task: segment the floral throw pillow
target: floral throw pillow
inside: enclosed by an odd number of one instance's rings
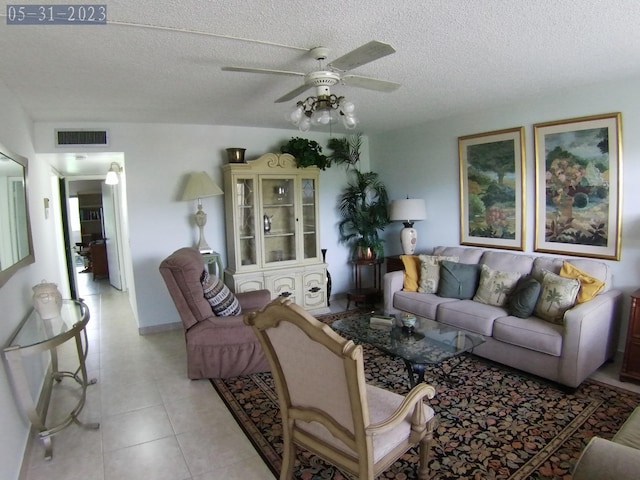
[[[560,325],[564,325],[564,313],[569,309],[574,306],[580,286],[580,281],[576,279],[571,279],[562,277],[546,270],[542,270],[541,292],[535,307],[535,315],[547,321]]]
[[[440,274],[440,261],[445,260],[455,262],[459,262],[459,257],[455,256],[445,256],[423,255],[419,255],[420,265],[420,270],[418,292],[423,293],[436,293],[438,289]]]
[[[514,289],[520,277],[520,273],[495,270],[483,263],[481,270],[479,286],[472,300],[482,303],[495,306],[504,306],[507,300],[508,296]]]

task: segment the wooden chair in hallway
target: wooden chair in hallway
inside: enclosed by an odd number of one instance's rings
[[[270,363],[277,391],[283,426],[284,450],[280,480],[293,479],[293,469],[296,456],[295,445],[300,446],[362,480],[375,478],[414,445],[420,445],[418,479],[428,479],[428,459],[435,421],[434,410],[422,401],[434,397],[435,391],[432,386],[421,383],[404,396],[365,383],[362,347],[340,336],[330,328],[287,299],[277,298],[262,310],[245,315],[245,323],[252,326]]]

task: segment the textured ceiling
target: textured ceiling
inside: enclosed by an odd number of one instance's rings
[[[355,69],[352,73],[398,82],[403,87],[390,94],[337,85],[331,90],[355,102],[362,132],[372,133],[491,106],[507,104],[517,99],[611,79],[640,77],[640,3],[635,0],[407,0],[395,3],[384,0],[337,1],[281,0],[238,0],[216,1],[194,0],[100,0],[108,5],[108,26],[13,26],[0,22],[0,76],[35,121],[164,122],[290,128],[284,118],[295,102],[277,104],[273,101],[298,86],[301,78],[220,71],[222,66],[231,65],[308,72],[318,65],[304,51],[320,45],[331,48],[331,60],[373,39],[392,44],[398,52]],[[223,37],[239,37],[273,43],[262,44]],[[164,28],[125,25],[121,23],[145,24]]]

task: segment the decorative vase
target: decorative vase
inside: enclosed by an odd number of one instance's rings
[[[244,157],[246,149],[242,148],[227,148],[226,150],[228,155],[228,159],[229,163],[244,163]]]
[[[326,272],[326,276],[327,298],[327,305],[330,306],[330,298],[332,286],[332,281],[330,273],[327,268]],[[327,250],[326,248],[321,250],[323,261],[325,264],[326,262],[326,254]]]
[[[32,287],[33,293],[32,301],[35,309],[42,319],[50,319],[59,316],[62,306],[62,296],[55,283],[47,283],[46,280],[42,280],[42,282]]]
[[[371,247],[366,247],[358,246],[357,249],[357,259],[364,260],[372,260],[376,257],[375,253]]]

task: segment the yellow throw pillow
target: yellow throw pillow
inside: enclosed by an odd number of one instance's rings
[[[418,290],[419,273],[420,265],[420,260],[418,256],[406,255],[400,255],[400,259],[402,260],[404,267],[404,279],[403,290],[409,292],[417,292]]]
[[[604,282],[594,277],[579,269],[567,261],[564,261],[560,272],[560,276],[567,278],[579,279],[581,285],[577,299],[577,303],[584,303],[594,298],[604,287]]]

